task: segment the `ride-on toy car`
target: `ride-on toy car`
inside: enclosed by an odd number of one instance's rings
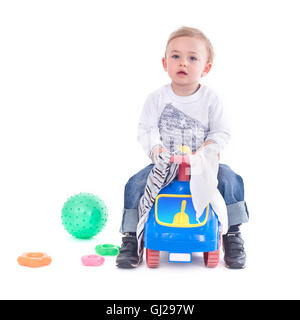
[[[220,224],[217,216],[210,204],[206,207],[198,222],[196,218],[196,211],[193,206],[189,180],[190,180],[190,170],[189,157],[186,155],[178,155],[172,156],[171,161],[179,164],[179,170],[177,179],[173,180],[169,185],[162,189],[156,198],[152,208],[149,213],[148,220],[145,225],[144,246],[146,249],[146,260],[148,267],[154,268],[159,266],[160,251],[167,251],[169,256],[169,262],[183,262],[187,263],[192,262],[192,252],[204,252],[204,264],[210,268],[216,267],[219,262],[220,247],[221,245]]]

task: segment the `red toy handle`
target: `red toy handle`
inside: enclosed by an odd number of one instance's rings
[[[179,164],[178,179],[180,181],[189,181],[190,179],[190,161],[189,156],[185,155],[174,155],[170,157],[170,162]]]
[[[170,162],[175,163],[183,164],[182,163],[190,164],[190,160],[188,155],[172,155],[170,159]]]

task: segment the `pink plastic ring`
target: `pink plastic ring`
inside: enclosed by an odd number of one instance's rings
[[[99,266],[103,264],[105,259],[104,258],[104,257],[97,255],[86,255],[81,258],[83,266]]]

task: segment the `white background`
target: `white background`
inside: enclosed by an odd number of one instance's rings
[[[299,187],[299,141],[299,13],[297,1],[250,1],[218,0],[110,1],[15,1],[0,2],[0,200],[0,299],[299,299]],[[105,264],[98,268],[82,267],[80,260],[82,255],[94,253],[94,246],[101,243],[121,244],[121,236],[118,232],[123,204],[123,188],[129,177],[148,164],[148,160],[136,139],[137,123],[143,103],[149,93],[169,81],[161,65],[165,44],[170,32],[183,25],[199,28],[211,39],[216,51],[215,63],[209,75],[202,81],[220,93],[231,119],[233,135],[232,141],[221,157],[221,161],[228,164],[244,178],[246,198],[251,217],[250,222],[242,228],[248,256],[247,268],[243,270],[227,270],[222,261],[217,269],[205,269],[202,257],[196,255],[192,265],[168,264],[164,255],[159,269],[148,269],[145,265],[133,270],[120,270],[115,267],[114,257],[106,258]],[[107,205],[109,218],[106,228],[92,240],[75,240],[63,229],[60,218],[61,208],[69,196],[81,192],[88,192],[98,195]],[[50,266],[38,269],[25,268],[17,265],[17,257],[25,251],[45,251],[54,259]]]

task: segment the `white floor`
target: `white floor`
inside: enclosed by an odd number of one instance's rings
[[[53,238],[39,235],[40,241],[20,239],[10,246],[2,240],[1,252],[0,299],[110,299],[114,300],[125,299],[182,299],[300,299],[298,268],[293,262],[290,254],[274,250],[266,250],[266,244],[250,241],[247,228],[244,226],[244,235],[248,256],[247,268],[240,270],[232,270],[225,268],[223,258],[216,269],[207,269],[204,265],[202,254],[194,254],[192,264],[182,264],[168,263],[166,253],[161,254],[160,265],[159,269],[149,269],[144,262],[139,268],[127,270],[115,268],[115,257],[105,257],[105,263],[99,267],[84,267],[81,263],[80,256],[94,253],[94,248],[97,244],[109,243],[120,244],[120,237],[108,228],[93,239],[89,240],[78,240],[71,237],[63,230],[59,228]],[[35,269],[19,266],[16,259],[23,251],[44,250],[51,256],[53,260],[50,266]]]

